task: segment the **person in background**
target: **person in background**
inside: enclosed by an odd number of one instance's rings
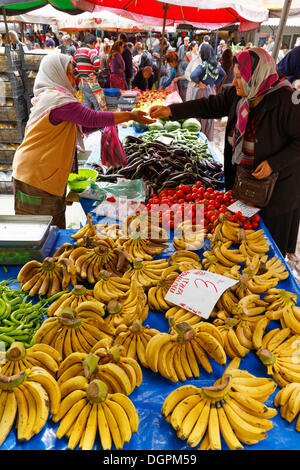
[[[102,49],[103,46],[102,39],[101,37],[96,37],[96,43],[95,48],[97,51],[97,52],[99,56]]]
[[[133,78],[133,69],[132,56],[132,52],[128,44],[128,41],[127,36],[125,33],[121,33],[119,37],[119,39],[123,44],[122,58],[123,58],[125,65],[125,74],[126,88],[130,90],[131,84],[131,82]]]
[[[84,142],[83,137],[106,126],[112,126],[131,120],[147,124],[152,122],[141,109],[130,112],[98,112],[90,109],[81,104],[76,94],[74,77],[72,69],[72,57],[64,54],[48,54],[42,60],[35,80],[33,104],[27,124],[23,141],[15,153],[13,163],[14,204],[15,214],[48,215],[53,217],[52,224],[62,229],[66,228],[65,214],[66,204],[66,192],[68,176],[71,171],[76,171],[77,163],[77,150],[84,150]]]
[[[46,33],[45,38],[45,47],[51,49],[55,48],[56,46],[54,39],[52,38],[50,33],[48,33],[50,32]]]
[[[111,88],[116,88],[124,90],[128,89],[127,88],[126,81],[125,66],[125,62],[123,58],[122,54],[124,47],[124,43],[120,40],[115,41],[110,50],[109,55],[108,61],[110,68],[110,82]]]
[[[153,38],[148,37],[146,41],[146,46],[149,51],[154,51],[154,48],[160,44],[159,35],[156,33]]]
[[[199,46],[199,53],[200,53],[202,45],[206,44],[210,44],[210,36],[208,35],[204,35],[203,40],[203,41]]]
[[[99,54],[100,66],[100,70],[109,69],[109,64],[108,62],[110,49],[111,49],[110,45],[106,42],[104,42],[103,45],[102,50]]]
[[[15,50],[18,46],[22,46],[24,51],[28,51],[27,45],[23,43],[19,40],[18,34],[13,30],[10,30],[9,32],[9,36],[11,47],[11,48]]]
[[[70,35],[63,35],[62,38],[62,42],[60,46],[58,46],[58,49],[60,49],[64,51],[64,53],[71,55],[73,57],[76,51],[76,48],[72,42],[71,39]]]
[[[63,36],[65,35],[64,33],[60,31],[58,34],[58,37],[59,45],[62,45],[63,43]]]
[[[226,47],[223,52],[221,57],[219,61],[222,68],[225,72],[226,73],[225,77],[222,82],[219,83],[216,88],[217,93],[219,93],[224,89],[231,86],[234,78],[233,69],[233,54],[231,48],[227,47]]]
[[[51,38],[52,38],[55,44],[55,47],[58,47],[60,45],[59,40],[56,35],[55,32],[51,32],[50,35],[51,33]]]
[[[199,46],[197,41],[192,41],[189,46],[185,56],[185,58],[188,62],[192,62],[195,59],[199,59],[200,57],[199,50]]]
[[[300,79],[300,45],[299,45],[288,52],[277,65],[277,71],[281,73],[289,80],[293,86],[296,80]]]
[[[98,102],[91,89],[87,81],[90,74],[97,74],[100,66],[100,61],[99,57],[95,48],[96,42],[96,37],[91,34],[87,34],[84,39],[84,45],[78,48],[74,53],[72,62],[74,67],[73,72],[77,83],[82,94],[83,104],[89,108],[100,112],[100,107]]]
[[[142,69],[139,69],[136,74],[132,82],[132,87],[143,91],[152,89],[154,84],[154,77],[153,70],[151,67],[147,66]]]
[[[239,42],[240,45],[242,46],[246,46],[246,42],[244,37],[242,36]]]
[[[192,98],[193,99],[207,98],[211,95],[216,95],[216,87],[224,80],[226,73],[217,60],[215,56],[213,48],[210,44],[207,43],[202,45],[200,52],[202,62],[192,71],[190,78],[196,84]],[[214,119],[200,119],[201,125],[201,130],[206,136],[209,141],[213,142],[214,132]]]
[[[144,50],[142,43],[139,43],[136,47],[136,51],[137,51],[136,55],[133,56],[133,61],[134,73],[136,74],[139,69],[141,57]]]
[[[222,55],[222,46],[226,45],[226,44],[225,40],[220,40],[219,45],[217,47],[217,58],[219,59]]]
[[[188,50],[189,44],[189,37],[187,36],[185,37],[184,38],[183,43],[179,46],[178,53],[178,55],[179,61],[183,61]]]
[[[139,33],[138,32],[135,36],[135,41],[132,53],[133,56],[137,55],[137,47],[140,47],[143,43],[142,39],[142,35]]]
[[[275,36],[271,35],[268,39],[265,45],[265,47],[267,51],[271,56],[272,54],[273,48],[275,44]]]

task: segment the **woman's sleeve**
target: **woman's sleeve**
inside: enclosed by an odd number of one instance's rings
[[[173,67],[172,66],[170,75],[169,77],[163,85],[163,89],[164,89],[170,85],[175,77],[175,71]]]
[[[170,105],[171,114],[170,118],[171,120],[186,119],[192,117],[206,119],[219,119],[228,115],[236,97],[235,87],[230,87],[222,93],[218,95],[211,95],[207,98],[203,98]]]
[[[117,53],[115,57],[116,58],[117,68],[123,68],[121,69],[125,70],[125,62],[121,54],[119,53]]]
[[[90,109],[78,102],[79,103],[71,102],[73,103],[68,103],[55,109],[50,112],[50,122],[55,125],[65,121],[73,122],[83,127],[83,132],[91,132],[100,128],[107,126],[114,126],[114,112],[99,111],[95,111]]]
[[[197,84],[200,82],[203,75],[204,70],[202,65],[200,64],[194,69],[190,75],[190,79]]]

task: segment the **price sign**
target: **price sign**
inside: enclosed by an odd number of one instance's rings
[[[250,218],[251,217],[255,214],[260,211],[260,208],[250,206],[246,204],[241,201],[238,200],[226,208],[229,210],[235,213],[240,211],[244,217]]]
[[[157,141],[166,145],[170,145],[173,141],[173,140],[175,140],[170,137],[165,136],[161,136],[156,139],[156,141]]]
[[[206,319],[208,319],[216,303],[223,292],[237,283],[239,281],[206,271],[198,270],[190,270],[182,273],[178,276],[170,288],[165,297],[166,300]]]

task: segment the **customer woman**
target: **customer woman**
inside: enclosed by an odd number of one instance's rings
[[[54,218],[52,223],[60,228],[65,228],[66,190],[68,177],[71,170],[76,167],[76,150],[84,150],[83,136],[105,126],[111,126],[130,120],[146,123],[154,121],[146,117],[144,112],[139,111],[127,112],[97,112],[82,105],[76,96],[75,81],[72,71],[72,56],[61,54],[50,54],[43,58],[35,81],[33,102],[23,141],[15,153],[13,164],[13,174],[15,209],[15,214],[31,214],[50,215]]]
[[[226,190],[232,189],[238,165],[251,169],[252,175],[260,181],[275,172],[279,174],[269,204],[260,211],[261,217],[284,257],[288,253],[295,253],[300,216],[300,107],[297,100],[293,99],[293,90],[289,82],[277,74],[276,65],[272,57],[263,48],[254,48],[234,55],[234,77],[233,86],[223,91],[223,93],[180,104],[168,106],[153,106],[149,112],[152,118],[169,117],[173,120],[191,117],[214,119],[228,116],[225,136],[224,165]]]
[[[110,80],[111,88],[115,88],[124,90],[127,89],[126,83],[125,70],[125,63],[122,54],[124,47],[124,43],[120,40],[116,40],[112,46],[109,52],[108,60],[110,68]]]
[[[201,64],[198,65],[191,74],[190,78],[196,85],[193,94],[192,99],[199,99],[202,97],[206,97],[216,94],[216,88],[224,79],[226,74],[225,72],[215,57],[214,51],[211,45],[207,43],[203,43],[200,50]],[[214,119],[200,119],[201,125],[201,130],[207,137],[209,141],[213,141],[214,129]]]

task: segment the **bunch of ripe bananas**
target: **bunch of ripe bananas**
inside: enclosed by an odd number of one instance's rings
[[[184,250],[176,250],[170,257],[168,261],[170,266],[176,265],[181,273],[187,271],[187,270],[198,269],[202,269],[201,261],[200,258],[197,253],[192,252],[194,251]]]
[[[103,270],[99,272],[99,279],[94,286],[93,293],[94,297],[101,302],[106,303],[113,299],[126,296],[129,292],[131,284],[130,280],[119,276],[114,276],[111,272]]]
[[[14,422],[17,430],[17,439],[21,441],[27,441],[40,432],[44,427],[49,417],[49,413],[54,414],[58,411],[60,404],[61,396],[60,389],[56,381],[51,374],[44,369],[33,365],[30,369],[23,370],[12,376],[5,376],[0,373],[0,445],[4,442],[10,431],[14,426]]]
[[[133,260],[132,267],[124,274],[123,278],[133,280],[140,286],[147,289],[158,284],[161,278],[163,272],[168,266],[168,260],[164,258],[155,260],[144,261],[141,259],[137,258]]]
[[[150,309],[154,311],[167,311],[172,304],[165,300],[165,296],[177,277],[178,277],[179,273],[174,271],[178,270],[178,265],[174,265],[168,267],[164,269],[156,286],[152,286],[148,291],[148,304]]]
[[[180,323],[185,322],[194,327],[196,327],[199,322],[201,322],[201,317],[199,317],[199,315],[193,313],[187,310],[182,307],[176,306],[171,306],[165,313],[165,317],[169,322],[169,324],[173,323],[176,324]]]
[[[75,351],[84,352],[89,352],[92,346],[101,339],[113,336],[114,330],[106,323],[102,317],[104,314],[103,304],[92,302],[83,302],[74,310],[67,308],[58,316],[49,317],[43,323],[36,333],[36,343],[42,343],[50,345],[60,353],[62,359]]]
[[[149,368],[154,372],[158,372],[164,377],[174,382],[184,381],[193,377],[199,377],[200,372],[199,367],[199,363],[207,372],[212,373],[212,368],[207,355],[214,359],[218,364],[225,365],[227,358],[223,346],[223,341],[221,335],[215,326],[207,322],[203,322],[197,325],[195,329],[187,323],[174,324],[171,328],[170,333],[157,333],[148,343],[146,349],[146,360]]]
[[[166,232],[163,228],[159,227],[159,223],[155,223],[152,216],[145,212],[141,212],[138,216],[133,216],[127,217],[124,221],[122,231],[119,233],[118,242],[128,253],[132,259],[138,258],[144,260],[152,260],[155,256],[159,254],[168,247],[168,236]]]
[[[235,356],[244,357],[251,349],[255,349],[255,345],[263,333],[269,322],[264,313],[268,302],[261,300],[259,295],[253,294],[245,296],[236,303],[231,297],[230,290],[225,297],[223,293],[223,303],[225,298],[228,303],[228,310],[222,310],[217,313],[216,317],[212,322],[219,330],[223,338],[225,351],[229,357],[234,358]],[[232,305],[231,315],[228,311]]]
[[[88,380],[100,379],[107,385],[109,393],[122,393],[128,396],[135,388],[140,386],[143,378],[141,368],[137,361],[124,355],[121,347],[109,345],[106,340],[102,340],[93,347],[90,353],[83,353],[75,352],[66,357],[59,367],[58,374],[58,382],[62,391],[72,383],[86,378]]]
[[[256,351],[256,353],[262,363],[266,366],[268,375],[271,375],[275,381],[280,387],[284,387],[290,383],[296,382],[300,383],[300,364],[299,360],[300,354],[300,335],[294,335],[289,328],[275,328],[264,334],[262,341],[262,347]]]
[[[269,289],[264,297],[264,301],[268,302],[268,306],[266,312],[266,316],[271,320],[279,320],[284,322],[284,311],[297,303],[297,294],[287,291],[283,289],[271,288],[273,289]]]
[[[153,337],[159,333],[158,329],[151,328],[147,325],[144,326],[140,320],[134,320],[131,324],[125,325],[123,324],[116,328],[113,343],[115,345],[121,345],[123,348],[125,356],[132,358],[136,360],[145,367],[148,367],[146,356],[146,349],[149,342]]]
[[[78,277],[83,281],[87,280],[91,284],[95,284],[100,279],[99,272],[104,270],[112,272],[117,276],[121,276],[130,266],[130,259],[125,249],[117,245],[115,241],[112,238],[100,239],[96,246],[88,247],[80,246],[70,252],[69,259],[73,261]]]
[[[277,413],[275,409],[267,407],[264,403],[275,390],[276,385],[271,379],[259,378],[243,370],[236,369],[231,366],[225,372],[221,378],[217,380],[213,386],[198,388],[193,385],[184,385],[171,392],[164,401],[161,412],[177,433],[178,438],[187,441],[187,446],[194,447],[200,445],[199,450],[222,450],[221,436],[231,450],[240,450],[244,448],[243,444],[254,444],[266,438],[268,430],[272,429],[273,424],[270,418],[274,417]]]
[[[203,247],[204,242],[207,231],[200,225],[194,225],[190,222],[183,222],[177,226],[175,230],[173,240],[173,245],[176,250],[188,250],[192,251],[199,250]]]
[[[204,267],[206,271],[212,272],[223,276],[230,277],[234,279],[239,279],[240,275],[240,267],[237,263],[231,266],[226,266],[220,262],[220,261],[217,257],[212,250],[205,250],[203,254],[203,258],[202,262]]]
[[[130,398],[121,393],[115,393],[109,394],[106,384],[97,378],[89,382],[84,377],[85,381],[79,382],[73,381],[68,387],[64,387],[61,393],[62,400],[59,408],[52,418],[54,422],[60,422],[55,436],[60,439],[65,435],[68,439],[68,449],[75,449],[78,444],[81,450],[92,450],[98,432],[103,450],[110,450],[114,444],[116,449],[122,449],[125,443],[129,442],[133,433],[137,433],[139,422],[139,418],[136,410]]]
[[[279,390],[274,399],[274,406],[279,407],[281,417],[290,423],[298,416],[296,423],[296,430],[300,433],[300,383],[294,382],[288,384],[284,387]]]
[[[23,291],[28,292],[29,296],[35,296],[36,294],[50,297],[64,290],[69,290],[70,282],[73,286],[77,284],[77,277],[75,267],[72,261],[65,259],[47,257],[41,262],[36,260],[32,260],[26,263],[20,270],[17,277],[17,280],[20,284]]]
[[[147,318],[149,310],[147,302],[147,297],[144,291],[135,281],[131,281],[131,285],[127,295],[125,297],[121,297],[110,300],[106,306],[106,313],[107,315],[105,319],[106,323],[114,329],[123,324],[129,324],[136,319],[143,321]]]
[[[6,352],[1,353],[1,364],[3,363],[1,369],[1,373],[7,376],[11,376],[34,366],[37,366],[44,369],[54,377],[56,376],[61,361],[61,357],[58,351],[48,344],[36,344],[26,349],[25,348],[23,342],[14,341]]]
[[[63,294],[57,299],[53,302],[52,302],[47,311],[47,314],[49,317],[54,316],[59,316],[64,309],[67,308],[76,309],[78,305],[83,302],[90,301],[94,301],[98,303],[93,294],[93,290],[87,288],[82,285],[75,285],[72,290]]]

